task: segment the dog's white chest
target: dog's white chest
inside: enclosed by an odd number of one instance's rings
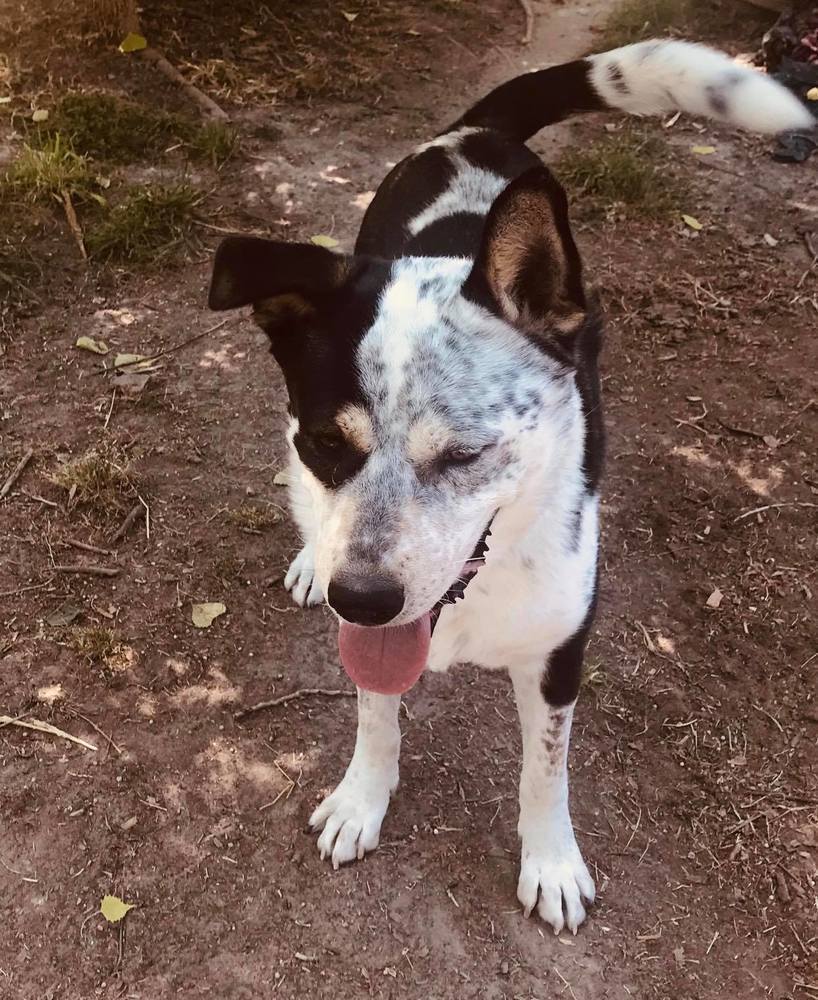
[[[581,516],[576,546],[566,552],[557,541],[538,537],[533,545],[515,549],[506,555],[490,552],[486,564],[469,584],[463,599],[443,609],[434,632],[428,665],[430,670],[443,671],[455,663],[466,662],[489,668],[503,668],[541,658],[571,637],[581,625],[591,600],[595,581],[597,546],[597,499],[589,497]]]

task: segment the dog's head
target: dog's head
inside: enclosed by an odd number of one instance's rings
[[[366,626],[414,623],[428,613],[456,581],[495,513],[528,493],[531,503],[544,504],[567,455],[581,463],[582,429],[573,366],[578,344],[589,327],[579,257],[569,229],[565,194],[547,170],[538,167],[511,184],[498,199],[487,218],[477,259],[417,257],[391,261],[336,254],[318,246],[231,237],[217,251],[209,303],[216,310],[253,304],[255,321],[266,331],[288,387],[292,417],[291,434],[316,511],[316,573],[330,604],[344,620]]]

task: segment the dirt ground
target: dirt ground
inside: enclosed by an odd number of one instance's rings
[[[103,338],[118,351],[153,355],[215,325],[203,302],[216,231],[207,228],[184,266],[136,273],[85,268],[69,233],[58,228],[42,300],[0,340],[0,484],[29,447],[35,456],[0,507],[0,715],[48,722],[97,748],[10,725],[0,726],[0,998],[18,1000],[310,997],[537,998],[818,998],[818,723],[816,625],[818,286],[815,164],[777,165],[766,142],[683,118],[661,132],[692,188],[685,211],[703,224],[577,215],[589,277],[601,290],[609,318],[604,385],[610,444],[605,488],[602,596],[571,753],[573,816],[600,898],[578,936],[557,937],[522,915],[516,899],[518,731],[508,679],[469,668],[423,678],[405,702],[402,778],[375,855],[337,873],[320,861],[305,822],[312,808],[342,774],[354,739],[354,698],[310,696],[236,720],[241,707],[302,688],[349,689],[338,666],[331,615],[292,607],[280,581],[298,542],[282,508],[284,389],[261,337],[239,316],[165,358],[138,397],[114,390],[94,356],[73,348],[79,334]],[[224,168],[192,175],[209,193],[207,225],[302,238],[326,233],[350,249],[367,197],[391,164],[502,77],[586,51],[608,4],[538,3],[533,42],[522,47],[523,9],[511,0],[493,0],[462,20],[446,3],[404,3],[401,44],[384,42],[356,87],[305,96],[296,90],[213,92],[233,114],[242,145]],[[130,457],[148,513],[116,544],[109,540],[135,499],[108,511],[75,502],[51,479],[60,462],[106,444]],[[54,53],[47,86],[86,84],[179,108],[181,98],[146,65],[125,59],[99,38]],[[539,152],[604,136],[616,118],[601,116],[538,138]],[[165,50],[182,63],[182,4],[173,4],[161,28]],[[108,892],[136,905],[122,923],[110,926],[97,911]],[[192,626],[191,604],[221,600],[228,610],[206,630]],[[231,45],[253,20],[238,3],[218,29]],[[55,564],[116,565],[116,577],[59,574]],[[214,57],[205,28],[187,56],[199,64]],[[110,556],[71,548],[69,538],[116,550]],[[113,638],[102,654],[77,639],[100,634]],[[711,156],[690,153],[696,143],[715,146]],[[0,148],[15,148],[7,121]],[[25,85],[47,87],[32,69]]]

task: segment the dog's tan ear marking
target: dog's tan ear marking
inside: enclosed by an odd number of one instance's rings
[[[216,253],[208,301],[209,307],[214,310],[227,310],[253,303],[255,320],[265,328],[278,325],[287,319],[304,317],[314,312],[321,300],[341,288],[349,272],[349,260],[322,247],[310,244],[287,243],[250,237],[227,237],[219,246]]]
[[[508,321],[526,332],[540,336],[570,337],[583,325],[586,313],[586,301],[582,283],[581,261],[571,233],[565,192],[546,167],[537,167],[520,176],[499,195],[487,218],[481,247],[464,291],[485,304],[487,297]]]

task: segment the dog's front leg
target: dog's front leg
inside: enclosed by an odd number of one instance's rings
[[[358,724],[354,753],[345,775],[335,790],[319,805],[310,818],[312,829],[323,829],[318,839],[318,846],[322,859],[330,856],[334,868],[362,857],[377,846],[382,822],[388,807],[390,796],[397,786],[399,778],[400,731],[398,721],[400,696],[382,695],[358,688]]]
[[[316,533],[315,516],[312,499],[302,480],[302,466],[291,444],[289,479],[289,496],[291,509],[304,541],[303,547],[290,564],[284,580],[285,588],[290,591],[294,601],[300,606],[313,606],[323,602],[324,596],[320,585],[315,574],[314,538]]]
[[[576,842],[568,807],[567,755],[575,700],[560,706],[549,704],[542,682],[543,669],[541,664],[525,668],[510,670],[522,729],[523,759],[520,783],[520,811],[518,829],[522,842],[521,865],[517,893],[528,917],[535,907],[540,917],[558,933],[566,925],[574,934],[586,915],[584,903],[593,902],[595,892],[593,883]]]

